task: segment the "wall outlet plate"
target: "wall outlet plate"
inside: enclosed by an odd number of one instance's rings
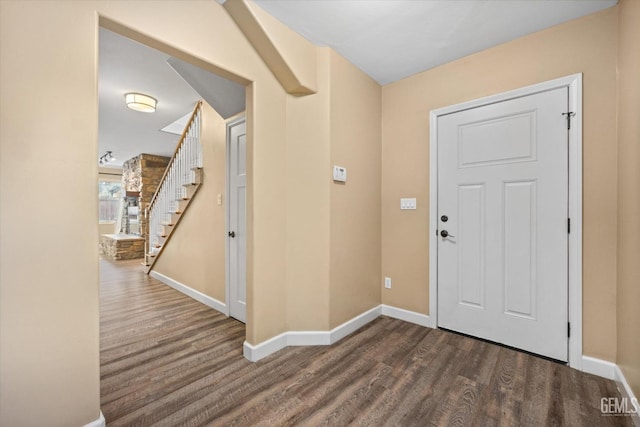
[[[384,280],[384,285],[386,289],[391,289],[392,279],[389,277],[385,277]]]

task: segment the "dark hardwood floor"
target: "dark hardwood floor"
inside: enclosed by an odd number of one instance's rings
[[[114,262],[101,260],[101,407],[109,426],[315,426],[319,425],[406,426],[522,425],[527,426],[632,426],[630,418],[601,416],[600,405],[601,397],[619,397],[615,383],[541,358],[452,333],[425,328],[386,317],[379,318],[332,346],[290,347],[253,364],[242,357],[245,325],[218,313],[144,274],[139,260]]]

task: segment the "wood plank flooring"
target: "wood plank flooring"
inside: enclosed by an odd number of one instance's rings
[[[347,425],[370,426],[514,426],[632,426],[629,417],[605,417],[600,414],[600,398],[620,396],[614,382],[580,372],[547,360],[449,332],[425,328],[382,316],[333,346],[290,347],[254,364],[243,358],[244,325],[219,313],[143,274],[139,261],[101,261],[101,407],[109,426],[342,426]]]

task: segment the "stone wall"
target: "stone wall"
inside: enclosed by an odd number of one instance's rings
[[[125,191],[134,192],[139,192],[139,199],[138,204],[140,211],[139,219],[141,236],[147,236],[147,225],[144,216],[145,209],[149,206],[152,198],[160,183],[170,159],[169,157],[160,156],[143,153],[123,163],[123,186]]]
[[[109,234],[111,235],[100,235],[100,254],[106,258],[114,260],[136,259],[144,257],[145,245],[145,239],[141,237],[128,236]]]

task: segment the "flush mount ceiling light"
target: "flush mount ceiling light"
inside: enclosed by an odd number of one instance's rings
[[[128,108],[137,111],[150,113],[156,111],[157,100],[150,96],[138,93],[125,93],[125,100]]]

